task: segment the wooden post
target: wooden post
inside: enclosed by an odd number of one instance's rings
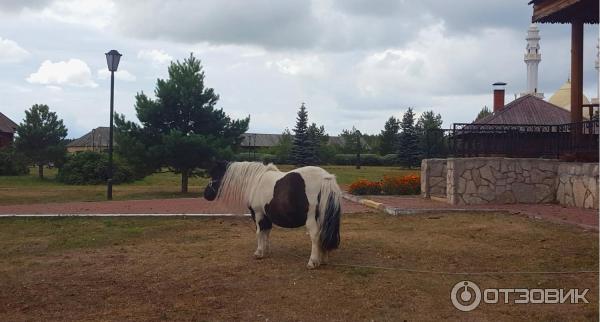
[[[572,33],[571,56],[571,122],[581,122],[583,111],[582,107],[583,87],[583,35],[584,31],[583,26],[583,20],[577,19],[572,22]]]

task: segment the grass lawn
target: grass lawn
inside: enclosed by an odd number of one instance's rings
[[[105,200],[106,192],[106,185],[89,185],[77,186],[61,184],[54,179],[57,173],[57,169],[44,169],[45,179],[39,180],[36,169],[32,169],[29,175],[21,176],[0,176],[0,205],[79,201],[100,201]],[[168,172],[154,174],[134,183],[113,186],[113,196],[115,200],[196,197],[200,196],[207,182],[206,178],[190,178],[189,185],[189,194],[180,194],[180,175]],[[359,178],[378,180],[385,175],[402,175],[410,173],[418,173],[418,170],[404,170],[393,167],[362,167],[359,171],[352,166],[323,166],[326,170],[336,174],[340,185],[347,185]],[[294,168],[288,165],[284,165],[279,168],[285,172]]]
[[[249,218],[64,218],[42,219],[4,218],[0,224],[0,321],[37,320],[106,320],[309,321],[335,320],[340,321],[425,321],[448,320],[497,321],[579,321],[596,319],[598,315],[598,274],[562,275],[519,275],[497,274],[478,276],[461,276],[411,273],[394,270],[327,265],[313,271],[304,268],[311,248],[304,229],[286,230],[275,228],[272,234],[272,255],[264,260],[254,260],[255,235]],[[330,264],[349,263],[443,271],[535,271],[598,270],[598,234],[570,227],[501,214],[414,216],[396,217],[378,214],[358,214],[343,217],[341,248],[330,255]],[[463,280],[470,280],[485,288],[590,288],[586,296],[589,304],[483,304],[467,314],[452,307],[449,295],[453,286]]]

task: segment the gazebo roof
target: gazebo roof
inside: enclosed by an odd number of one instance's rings
[[[599,19],[598,15],[599,9],[599,5],[598,0],[532,0],[528,3],[533,5],[533,9],[532,22],[537,23],[559,23],[563,24],[567,23],[571,23],[575,20],[579,20],[589,24],[599,24]]]

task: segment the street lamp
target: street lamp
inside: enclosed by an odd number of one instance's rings
[[[107,199],[112,201],[112,188],[113,166],[113,126],[114,104],[114,72],[117,71],[118,66],[120,59],[122,55],[116,50],[112,50],[105,54],[107,62],[108,69],[111,73],[110,105],[110,116],[109,139],[109,162],[108,169],[107,192]]]

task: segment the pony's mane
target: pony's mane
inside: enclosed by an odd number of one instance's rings
[[[225,201],[229,204],[233,204],[246,207],[255,188],[257,187],[260,180],[265,173],[271,171],[279,171],[277,167],[271,163],[267,165],[257,162],[234,162],[229,164],[220,185],[218,192],[217,199],[221,201]]]

